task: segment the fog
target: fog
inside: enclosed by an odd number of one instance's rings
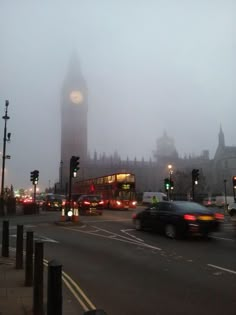
[[[11,142],[7,144],[6,154],[11,155],[11,159],[6,161],[6,185],[13,184],[14,188],[30,187],[30,172],[35,169],[40,170],[39,187],[44,188],[54,184],[59,178],[60,148],[60,101],[62,84],[66,75],[71,56],[76,50],[80,62],[81,70],[88,87],[88,144],[90,155],[95,152],[111,154],[117,151],[123,159],[151,159],[156,146],[156,140],[161,137],[164,131],[173,138],[179,155],[190,154],[199,155],[205,149],[209,150],[212,159],[218,143],[218,133],[221,124],[227,145],[236,145],[235,132],[236,100],[235,89],[236,57],[235,40],[236,20],[235,16],[236,4],[235,0],[109,0],[70,0],[64,1],[54,0],[0,0],[0,110],[3,117],[5,108],[5,99],[9,100],[7,131],[11,133]],[[4,120],[0,119],[1,140],[0,145],[1,152],[3,138]]]

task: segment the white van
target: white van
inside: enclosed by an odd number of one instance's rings
[[[159,201],[166,200],[167,200],[167,195],[165,193],[159,192],[145,192],[143,193],[142,204],[145,205],[149,205],[153,202],[152,201],[153,196],[156,196],[157,197]]]

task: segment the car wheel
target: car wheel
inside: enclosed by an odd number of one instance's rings
[[[135,229],[139,231],[142,230],[142,224],[140,219],[135,219],[134,225],[135,223]]]
[[[165,227],[165,234],[168,238],[175,239],[177,235],[176,234],[176,227],[172,224],[166,224]]]

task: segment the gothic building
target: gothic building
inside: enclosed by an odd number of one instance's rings
[[[168,164],[173,165],[173,175],[178,185],[175,190],[180,194],[186,195],[190,193],[191,187],[191,171],[194,167],[200,170],[199,191],[206,194],[218,194],[223,192],[225,178],[231,184],[232,175],[236,175],[236,147],[226,147],[223,132],[221,127],[220,129],[218,146],[213,160],[209,159],[209,153],[206,149],[200,156],[192,156],[180,158],[176,149],[174,141],[165,131],[156,143],[156,148],[153,153],[153,160],[146,161],[134,159],[132,162],[128,158],[122,161],[117,151],[111,156],[99,155],[95,151],[93,157],[89,157],[87,149],[88,145],[87,132],[88,114],[88,95],[86,83],[82,75],[78,60],[74,55],[71,61],[68,73],[63,85],[61,99],[61,158],[59,174],[59,186],[64,192],[69,178],[69,162],[72,155],[80,156],[79,180],[107,175],[116,172],[133,172],[136,176],[136,188],[137,192],[150,191],[159,191],[164,189],[164,178],[168,176]]]

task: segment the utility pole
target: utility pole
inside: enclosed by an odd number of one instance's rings
[[[1,204],[0,202],[1,210],[1,215],[4,215],[4,188],[5,170],[5,161],[6,157],[8,160],[10,157],[11,156],[6,156],[6,142],[9,141],[10,141],[11,134],[9,132],[7,135],[7,120],[11,118],[8,115],[8,110],[9,102],[7,99],[5,102],[5,115],[1,118],[3,118],[5,122],[4,125],[4,129],[3,146],[2,165],[2,171],[1,190]]]
[[[227,192],[226,185],[227,181],[228,180],[224,179],[224,196],[225,200],[224,211],[226,213],[228,208],[227,201]]]

